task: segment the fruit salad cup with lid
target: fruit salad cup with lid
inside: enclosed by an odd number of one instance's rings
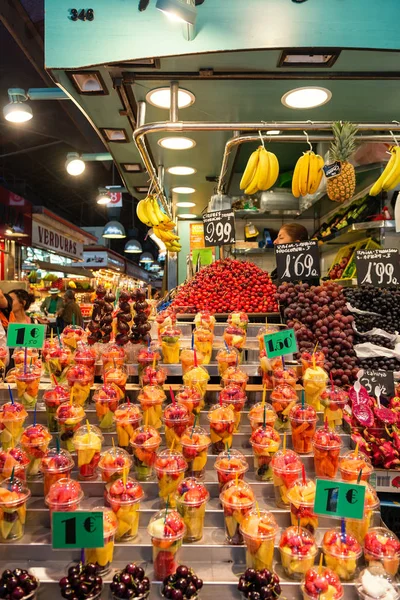
[[[190,369],[183,375],[183,379],[184,385],[189,387],[193,387],[198,390],[202,397],[203,402],[207,391],[207,386],[210,376],[207,370],[204,366],[199,365]],[[204,405],[204,401],[201,407],[201,409]]]
[[[133,449],[135,473],[136,478],[140,481],[146,481],[150,479],[154,472],[154,466],[157,456],[157,451],[161,443],[161,437],[158,431],[154,427],[148,426],[143,426],[135,429],[131,438],[130,443]]]
[[[239,358],[239,362],[241,362],[242,354],[243,349],[245,348],[247,336],[246,335],[246,330],[243,329],[235,325],[228,325],[225,329],[223,334],[223,338],[225,343],[228,347],[234,347],[238,352]]]
[[[322,369],[324,368],[325,360],[325,354],[321,351],[317,351],[313,353],[307,352],[302,352],[300,357],[300,361],[302,366],[302,376],[304,377],[306,370],[310,368],[318,367]]]
[[[218,454],[226,448],[232,448],[233,435],[235,423],[235,415],[234,410],[230,407],[226,407],[216,404],[211,407],[208,413],[208,418],[210,425],[210,432],[212,444],[212,450],[214,454]]]
[[[233,312],[228,315],[228,324],[231,325],[238,327],[243,330],[247,332],[248,323],[249,319],[247,314],[243,312],[237,311]]]
[[[148,425],[157,429],[161,429],[162,425],[163,408],[162,406],[166,396],[162,387],[158,386],[146,385],[148,386],[143,387],[138,396],[138,399],[140,403],[143,415],[143,421]]]
[[[308,404],[302,405],[301,403],[297,403],[291,410],[289,416],[291,427],[293,449],[300,454],[306,454],[312,452],[312,441],[316,430],[317,416],[315,408]]]
[[[137,358],[138,368],[139,384],[143,386],[143,373],[147,366],[152,366],[156,367],[161,359],[161,355],[157,345],[155,343],[151,343],[146,347],[144,347],[139,350]]]
[[[188,409],[189,413],[196,415],[200,413],[202,402],[203,404],[203,397],[201,392],[197,388],[188,386],[181,386],[176,396],[176,400],[179,404],[183,404]]]
[[[74,352],[76,351],[79,342],[85,341],[85,332],[82,327],[75,325],[67,325],[64,329],[61,335],[61,340],[63,344],[68,347]]]
[[[311,567],[305,574],[304,579],[301,585],[301,589],[304,600],[342,600],[344,593],[342,585],[339,576],[333,571],[326,567],[322,566],[320,567]]]
[[[254,467],[257,479],[261,481],[267,481],[272,480],[272,474],[271,461],[273,457],[279,449],[280,445],[280,436],[277,431],[266,425],[267,426],[262,426],[253,431],[250,438],[250,443],[253,449],[254,461]]]
[[[182,368],[182,373],[183,375],[189,371],[189,370],[195,366],[195,362],[199,365],[205,364],[204,356],[202,352],[193,349],[189,347],[181,349],[180,356],[180,361]],[[195,360],[195,353],[196,354],[196,362]]]
[[[33,479],[41,475],[40,470],[41,462],[44,455],[45,455],[52,437],[47,427],[40,424],[28,426],[24,431],[21,437],[20,443],[22,448],[26,453],[30,461],[27,467],[27,479]]]
[[[167,309],[157,314],[156,318],[158,339],[161,343],[161,336],[163,331],[168,328],[174,327],[176,323],[177,318],[175,312],[171,309]]]
[[[84,406],[90,395],[91,387],[93,383],[93,371],[84,365],[72,365],[67,372],[67,380],[73,403],[82,406]]]
[[[216,459],[214,463],[214,469],[216,470],[219,484],[219,492],[221,493],[223,488],[228,482],[236,480],[243,480],[245,473],[248,471],[249,467],[248,463],[244,455],[238,450],[232,448],[228,450],[221,452]]]
[[[248,416],[250,423],[252,431],[263,425],[264,421],[264,412],[265,414],[265,424],[273,428],[277,419],[277,415],[272,405],[268,403],[258,402],[251,407]]]
[[[235,480],[227,483],[222,490],[219,497],[224,511],[226,538],[229,544],[238,545],[243,543],[243,537],[240,526],[248,513],[255,507],[255,498],[254,493],[249,484],[241,480]]]
[[[271,392],[270,401],[277,415],[277,420],[275,426],[276,429],[280,431],[286,431],[290,429],[289,413],[298,400],[297,392],[289,384],[283,384],[278,386]]]
[[[181,439],[186,428],[193,424],[194,420],[193,416],[183,404],[178,404],[177,402],[173,402],[167,406],[164,411],[163,417],[165,429],[165,440],[168,448],[174,447],[175,449],[180,451],[182,450]]]
[[[284,385],[285,384],[290,386],[294,389],[296,389],[297,377],[296,371],[291,368],[278,368],[273,371],[272,380],[273,387],[274,389],[278,386]]]
[[[216,356],[218,367],[218,375],[222,378],[227,369],[231,367],[236,367],[239,363],[239,352],[235,347],[227,347],[219,349]]]
[[[55,375],[60,382],[65,381],[66,372],[72,361],[72,353],[70,348],[61,346],[60,347],[57,342],[56,346],[49,348],[46,352],[43,348],[42,354],[45,373],[50,376]]]
[[[396,535],[385,527],[372,527],[367,533],[364,539],[364,558],[368,567],[380,567],[390,576],[396,576],[399,568],[400,558],[400,542]]]
[[[47,421],[47,425],[50,432],[54,433],[58,432],[58,423],[56,419],[56,412],[59,406],[64,403],[70,401],[70,393],[68,389],[64,386],[60,385],[56,385],[47,389],[43,394],[43,399],[46,409]]]
[[[297,453],[290,449],[281,449],[272,457],[271,464],[273,478],[274,492],[276,505],[280,508],[287,508],[290,506],[290,502],[288,498],[288,491],[293,484],[302,476],[302,464],[300,458]]]
[[[24,424],[28,414],[23,405],[17,402],[7,402],[0,407],[0,437],[1,447],[5,450],[15,447],[19,443],[22,433]]]
[[[330,529],[325,532],[322,543],[322,548],[326,565],[336,573],[342,581],[349,581],[353,579],[356,573],[358,561],[362,553],[361,546],[355,537],[350,532],[342,532],[340,528]]]
[[[100,429],[103,431],[110,431],[114,429],[114,414],[118,407],[120,400],[120,394],[115,388],[115,387],[109,384],[104,384],[93,393],[93,400],[95,404],[96,413]]]
[[[15,348],[14,352],[12,357],[16,368],[19,369],[23,369],[25,362],[25,348]],[[39,359],[39,350],[35,348],[26,348],[27,360],[27,364],[30,365],[35,366]]]
[[[175,572],[178,565],[178,553],[181,547],[186,528],[183,519],[176,510],[171,510],[168,506],[167,509],[161,510],[152,517],[148,526],[148,532],[151,538],[153,550],[153,565],[155,578],[162,581],[167,577]]]
[[[380,566],[365,568],[360,574],[355,584],[357,593],[360,600],[375,600],[379,598],[381,600],[399,600],[400,596],[397,582],[380,567]]]
[[[95,426],[87,424],[80,427],[75,433],[73,439],[73,443],[77,453],[78,459],[79,479],[84,480],[89,480],[97,477],[97,467],[100,460],[100,454],[102,446],[102,443],[104,439],[100,429]]]
[[[174,327],[170,327],[163,330],[161,336],[161,343],[163,358],[163,362],[166,364],[179,364],[180,341],[182,333],[180,329]]]
[[[177,489],[175,498],[177,510],[183,519],[186,529],[184,541],[189,543],[201,540],[203,533],[204,521],[206,505],[209,499],[209,494],[204,484],[194,478],[185,478],[179,485]]]
[[[208,311],[200,311],[195,315],[194,322],[196,328],[204,328],[214,333],[214,329],[216,320],[214,316]]]
[[[70,453],[63,449],[49,448],[42,459],[40,469],[43,474],[44,492],[44,496],[47,496],[52,485],[61,479],[65,478],[69,478],[74,467],[74,461]]]
[[[327,420],[329,428],[333,429],[333,428],[341,426],[343,421],[343,412],[344,408],[349,402],[349,394],[343,389],[336,386],[327,386],[324,392],[320,396],[321,405],[324,409],[324,420]]]
[[[45,497],[45,504],[48,506],[50,514],[50,525],[52,521],[52,512],[75,512],[79,510],[80,504],[84,496],[84,494],[80,485],[77,481],[69,478],[62,478],[51,486],[48,493]]]
[[[69,403],[64,403],[59,406],[56,412],[55,420],[58,422],[60,435],[60,441],[61,447],[71,452],[76,451],[73,443],[73,437],[75,432],[80,426],[86,415],[86,414],[82,406]]]
[[[231,385],[235,385],[245,391],[249,377],[240,367],[229,367],[225,372],[221,379],[221,386],[224,387]]]
[[[343,481],[357,481],[359,476],[360,471],[362,471],[361,476],[361,480],[368,481],[373,471],[373,468],[370,459],[360,451],[350,450],[340,457],[339,464],[339,471]]]
[[[22,368],[15,371],[15,380],[17,391],[18,400],[27,408],[34,408],[36,404],[38,396],[41,373],[41,369],[36,366],[29,366],[26,370]]]
[[[119,447],[125,449],[127,452],[132,453],[132,449],[130,442],[133,436],[135,430],[139,427],[142,420],[142,414],[139,406],[131,403],[126,403],[118,406],[114,413],[114,419],[116,428],[118,443]]]
[[[14,477],[4,480],[0,485],[0,509],[1,513],[0,530],[0,542],[5,543],[16,541],[23,537],[25,532],[26,510],[26,504],[31,494],[29,489],[24,482]]]
[[[314,513],[314,504],[316,488],[315,481],[308,479],[298,479],[289,489],[287,495],[290,505],[290,510],[291,522],[293,526],[299,525],[314,534],[318,527],[318,517]]]
[[[235,427],[234,431],[238,433],[241,419],[241,414],[247,401],[247,397],[243,389],[234,383],[231,383],[222,389],[219,395],[219,402],[224,406],[229,406],[234,409],[235,419]]]
[[[205,471],[207,460],[207,452],[211,443],[211,439],[205,429],[199,426],[195,426],[186,428],[181,438],[182,453],[187,463],[187,469],[185,473],[186,477],[194,477],[198,479],[203,479],[205,475]]]
[[[6,450],[0,450],[0,482],[11,477],[14,472],[14,477],[23,481],[26,481],[26,469],[30,461],[25,452],[20,447],[13,447]]]
[[[123,400],[125,398],[126,390],[126,385],[128,377],[126,365],[117,365],[108,368],[107,370],[103,371],[103,380],[105,385],[113,387],[119,396],[119,400]]]
[[[369,531],[372,526],[373,512],[379,510],[379,506],[380,504],[379,499],[375,490],[369,483],[360,481],[360,484],[366,487],[365,493],[364,512],[363,519],[347,519],[346,522],[347,531],[354,535],[359,543],[363,544],[368,531]]]
[[[92,372],[94,379],[94,372],[96,360],[96,352],[92,346],[86,345],[83,343],[79,343],[76,351],[74,356],[74,360],[75,364],[82,365],[88,367]]]
[[[212,331],[208,329],[204,328],[194,328],[193,335],[194,345],[197,351],[202,354],[203,358],[203,364],[209,364],[211,360],[213,347],[214,336]]]
[[[309,367],[305,372],[303,376],[303,385],[305,393],[305,398],[306,402],[317,410],[321,410],[321,397],[326,390],[327,384],[329,378],[327,372],[320,367],[316,366],[314,367]]]
[[[317,477],[335,478],[338,470],[340,450],[342,445],[342,443],[340,435],[327,427],[322,427],[317,430],[312,441],[314,452],[314,461],[315,473]]]
[[[266,569],[272,572],[272,567],[274,552],[274,543],[279,528],[272,513],[266,510],[252,509],[243,519],[240,526],[240,531],[246,546],[246,567],[258,570]]]
[[[176,506],[175,494],[179,485],[184,478],[184,474],[187,468],[187,464],[181,452],[174,450],[163,450],[158,453],[154,464],[154,468],[157,476],[159,488],[159,495],[162,506],[166,506],[167,502],[169,506],[174,507]]]
[[[85,562],[88,563],[95,564],[97,568],[97,574],[103,576],[109,572],[113,558],[114,548],[114,540],[118,525],[116,514],[111,509],[103,507],[95,507],[92,512],[103,512],[104,546],[99,548],[85,548]]]
[[[160,367],[154,367],[151,365],[146,366],[142,374],[142,386],[151,385],[163,386],[167,378],[167,372],[164,368]]]
[[[265,348],[260,350],[260,364],[259,373],[262,377],[262,384],[268,389],[273,388],[272,375],[275,370],[282,370],[283,368],[282,357],[277,357],[270,359],[267,355]]]
[[[129,472],[132,465],[132,459],[128,453],[122,448],[112,446],[101,452],[98,466],[101,473],[102,481],[109,483],[121,478],[128,477]]]
[[[279,546],[282,566],[285,573],[289,578],[299,580],[313,566],[318,550],[314,537],[309,531],[301,527],[295,526],[290,526],[283,531],[280,541]]]
[[[106,486],[107,502],[115,514],[118,523],[118,527],[115,536],[115,541],[120,542],[130,542],[136,538],[138,532],[140,503],[144,496],[143,488],[133,478],[120,478],[115,481],[110,483]]]
[[[111,344],[106,347],[102,353],[101,357],[102,363],[102,369],[103,373],[110,368],[116,366],[123,366],[126,361],[126,355],[124,347],[117,344]]]

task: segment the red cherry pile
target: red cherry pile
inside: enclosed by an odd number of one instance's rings
[[[88,337],[88,342],[91,346],[97,342],[107,343],[111,340],[112,326],[113,319],[112,314],[114,307],[115,295],[111,292],[107,292],[103,285],[99,285],[96,289],[96,297],[93,304],[92,319],[87,327],[91,333]]]
[[[278,306],[275,297],[276,286],[272,283],[269,275],[253,263],[229,259],[217,261],[201,270],[192,280],[181,286],[172,304],[173,307],[183,313],[186,306],[197,312],[203,310],[207,310],[213,313],[227,313],[235,311],[243,311],[247,313],[258,312],[278,312]]]

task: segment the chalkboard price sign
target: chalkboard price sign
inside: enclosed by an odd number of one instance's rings
[[[221,246],[235,243],[235,222],[234,213],[231,209],[205,213],[203,216],[205,247]]]
[[[371,285],[375,287],[385,287],[396,286],[400,284],[400,263],[398,249],[357,250],[356,254],[357,282],[359,286],[367,285]]]
[[[367,369],[359,371],[359,380],[361,385],[366,388],[367,391],[370,396],[376,396],[376,388],[380,388],[380,395],[387,397],[391,397],[395,395],[394,380],[394,376],[393,371],[375,370],[369,370]]]
[[[295,281],[319,278],[321,273],[318,245],[317,241],[306,241],[302,242],[276,245],[275,247],[278,280],[283,281]]]

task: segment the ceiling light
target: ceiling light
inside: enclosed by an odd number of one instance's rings
[[[143,168],[141,164],[139,163],[122,163],[122,167],[124,170],[125,171],[131,173],[138,172],[143,172]]]
[[[176,167],[171,167],[166,170],[171,174],[176,175],[182,175],[182,176],[186,175],[190,175],[196,173],[196,169],[195,169],[191,167],[181,166],[174,166]]]
[[[328,102],[332,98],[332,94],[329,89],[318,87],[303,87],[288,91],[282,96],[281,101],[286,107],[297,109],[304,109],[318,107]]]
[[[165,14],[170,19],[174,21],[186,23],[194,25],[196,20],[197,12],[196,8],[191,1],[186,2],[186,0],[157,0],[156,4],[156,8]]]
[[[328,67],[328,68],[333,66],[339,56],[341,51],[339,50],[332,51],[331,49],[327,50],[319,49],[316,53],[310,49],[300,50],[302,49],[294,49],[290,50],[283,50],[278,63],[278,67]]]
[[[189,213],[178,213],[178,218],[181,219],[196,219],[198,215]]]
[[[190,208],[195,206],[195,204],[194,202],[186,201],[176,202],[176,206],[182,208]]]
[[[111,201],[111,197],[109,193],[104,192],[100,192],[96,199],[98,204],[102,205],[106,205],[110,203]]]
[[[87,71],[85,72],[81,72],[73,73],[69,72],[67,73],[75,87],[80,94],[95,95],[101,95],[108,94],[108,92],[100,74],[98,71]]]
[[[68,153],[67,156],[67,160],[65,164],[66,169],[69,174],[73,176],[78,176],[84,172],[85,168],[85,162],[81,159],[77,153]]]
[[[174,192],[178,194],[191,194],[195,192],[196,191],[195,188],[182,186],[179,186],[172,188],[172,192]]]
[[[26,102],[14,101],[6,105],[3,109],[3,114],[5,119],[10,122],[15,123],[21,123],[29,121],[33,116],[32,109]]]
[[[106,141],[110,142],[121,143],[127,143],[128,141],[127,134],[125,130],[124,129],[114,128],[101,128],[103,135],[106,139]]]
[[[159,140],[158,144],[164,148],[168,149],[179,150],[184,150],[189,149],[195,146],[196,142],[190,138],[184,137],[167,137]]]
[[[137,186],[133,189],[139,194],[147,194],[149,190],[149,187],[147,186]]]
[[[154,259],[151,253],[149,252],[146,252],[142,253],[139,259],[139,262],[144,263],[153,263],[154,261]]]
[[[276,135],[280,135],[282,132],[279,130],[267,130],[266,133],[266,135],[272,136]]]
[[[126,237],[125,229],[122,224],[117,221],[109,221],[105,226],[103,230],[102,237],[112,239],[121,239]]]
[[[146,94],[146,100],[152,105],[160,108],[169,109],[171,105],[171,91],[170,87],[163,87],[152,90]],[[190,91],[182,89],[178,89],[178,108],[183,108],[187,107],[191,105],[195,102],[195,96]]]
[[[124,252],[129,253],[142,253],[142,247],[139,241],[134,239],[130,239],[132,240],[127,241],[125,245]]]

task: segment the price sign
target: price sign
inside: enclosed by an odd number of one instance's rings
[[[303,242],[282,244],[275,246],[275,250],[277,267],[277,276],[280,281],[292,281],[305,280],[315,278],[319,278],[321,274],[319,253],[317,241],[307,241]]]
[[[45,332],[45,325],[9,323],[7,334],[7,346],[12,347],[42,348],[44,344]]]
[[[323,167],[323,170],[327,179],[332,178],[338,176],[341,172],[341,164],[338,160],[336,162],[328,164]]]
[[[316,479],[316,489],[314,505],[314,513],[321,515],[340,518],[357,519],[363,520],[364,516],[365,493],[366,487],[355,483],[346,483],[332,480]]]
[[[52,539],[53,549],[92,548],[104,547],[103,520],[103,512],[54,512],[52,516]]]
[[[205,247],[221,246],[235,243],[235,220],[234,213],[231,209],[219,211],[211,212],[203,214],[204,232]]]
[[[371,285],[375,287],[385,287],[396,286],[400,284],[400,263],[398,249],[377,249],[375,250],[360,250],[356,251],[357,282],[359,286],[366,285]]]
[[[380,395],[387,397],[391,397],[395,395],[394,376],[393,371],[373,370],[365,369],[358,372],[360,384],[365,387],[370,396],[376,396],[376,388],[380,387]]]
[[[294,329],[285,329],[275,333],[264,335],[264,342],[268,359],[288,354],[296,353],[298,351],[297,342],[294,331]]]

